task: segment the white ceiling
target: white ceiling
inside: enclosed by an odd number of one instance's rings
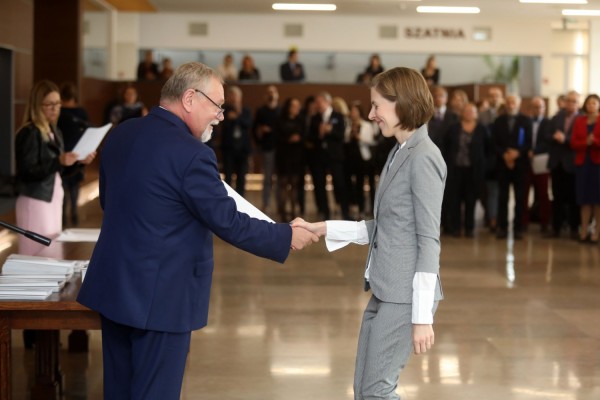
[[[415,12],[417,5],[468,6],[477,6],[482,10],[479,15],[488,17],[503,16],[517,16],[538,17],[562,19],[561,10],[565,8],[600,8],[600,0],[588,0],[588,6],[549,5],[545,4],[522,4],[517,0],[423,0],[419,1],[401,0],[308,0],[304,2],[323,3],[333,3],[337,5],[337,10],[330,15],[362,15],[385,16],[389,17],[396,16],[400,17],[421,15]],[[272,11],[271,6],[272,2],[303,2],[303,0],[150,0],[160,12],[222,13],[287,13],[289,16],[291,12]],[[301,15],[314,15],[314,12],[305,12]],[[460,16],[451,15],[446,18],[460,18]]]

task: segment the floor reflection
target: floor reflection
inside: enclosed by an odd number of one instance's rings
[[[435,317],[436,346],[427,355],[412,357],[402,375],[397,392],[406,400],[456,399],[461,400],[600,400],[600,251],[599,246],[583,245],[573,241],[543,239],[534,229],[518,241],[499,240],[481,228],[476,239],[443,237],[441,269],[445,297]],[[352,382],[356,344],[361,316],[369,297],[361,288],[366,247],[350,246],[330,255],[321,242],[302,252],[292,253],[286,265],[278,265],[234,249],[217,239],[215,243],[216,264],[208,328],[194,333],[184,383],[182,399],[222,400],[227,399],[261,400],[352,399]],[[92,332],[90,353],[82,356],[61,351],[67,391],[63,399],[102,399],[101,345],[99,332]],[[33,371],[33,352],[23,350],[19,331],[13,333],[14,345],[13,370],[15,399],[29,399],[27,386]],[[83,227],[99,226],[99,208],[93,203],[83,208]]]

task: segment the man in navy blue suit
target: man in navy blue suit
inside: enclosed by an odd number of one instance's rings
[[[224,91],[221,80],[213,70],[200,63],[189,63],[180,67],[162,88],[160,104],[145,117],[129,120],[119,125],[110,135],[103,150],[100,171],[100,200],[104,213],[101,232],[77,301],[101,314],[104,370],[104,398],[113,400],[128,399],[179,399],[191,332],[206,326],[213,267],[213,233],[242,250],[283,263],[291,249],[300,249],[319,239],[315,235],[303,229],[257,220],[237,211],[234,200],[228,196],[220,178],[215,155],[212,149],[203,143],[210,139],[213,127],[223,120]]]

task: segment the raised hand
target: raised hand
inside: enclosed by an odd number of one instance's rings
[[[314,242],[314,243],[318,242],[319,238],[317,235],[301,227],[296,227],[292,226],[292,237],[291,248],[294,250],[300,250],[310,245]]]
[[[327,231],[327,227],[324,221],[314,223],[310,223],[298,217],[291,222],[292,227],[300,227],[305,229],[315,234],[319,237],[326,235]]]

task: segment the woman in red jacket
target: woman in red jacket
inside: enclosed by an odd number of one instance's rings
[[[600,112],[600,96],[591,93],[585,100],[583,107],[584,114],[578,117],[574,123],[570,144],[576,154],[575,160],[576,170],[576,197],[580,210],[581,219],[580,242],[586,242],[597,243],[599,233],[597,228],[588,235],[590,222],[593,218],[598,225],[600,214],[600,123],[597,123]]]

